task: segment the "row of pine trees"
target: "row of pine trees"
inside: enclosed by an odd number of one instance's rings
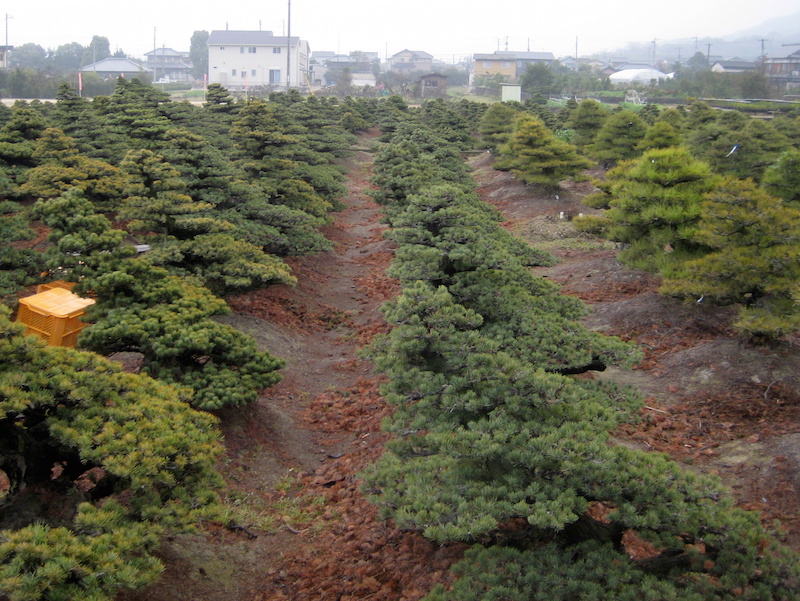
[[[661,454],[636,451],[611,442],[610,435],[620,423],[633,419],[641,401],[636,392],[578,375],[612,364],[625,365],[638,360],[633,347],[588,331],[578,321],[585,311],[579,302],[561,295],[551,283],[532,274],[531,266],[547,264],[551,258],[526,246],[500,226],[501,216],[479,201],[461,155],[462,147],[452,128],[461,121],[475,122],[457,106],[451,119],[429,119],[432,106],[416,111],[398,107],[382,121],[385,143],[377,157],[375,181],[397,251],[390,272],[403,284],[402,293],[383,307],[393,331],[373,343],[370,356],[389,379],[383,390],[395,411],[384,427],[394,436],[380,462],[363,474],[366,490],[388,518],[437,542],[464,541],[472,546],[455,569],[458,578],[451,590],[435,589],[426,601],[623,599],[632,600],[800,599],[798,560],[761,526],[756,514],[737,509],[717,479],[687,471]],[[523,107],[495,105],[484,112],[482,126],[510,108],[518,114],[504,122],[506,140],[495,146],[500,164],[529,181],[552,188],[569,173],[559,166],[569,164],[576,175],[587,159]],[[651,550],[643,556],[632,552],[642,546]]]
[[[325,251],[332,245],[320,232],[343,193],[343,174],[334,163],[354,141],[353,132],[365,127],[373,107],[285,94],[267,101],[235,102],[221,86],[211,86],[204,106],[171,102],[168,97],[137,80],[120,80],[111,96],[84,100],[65,84],[55,104],[33,102],[0,108],[0,235],[0,286],[4,295],[0,321],[0,597],[15,601],[108,600],[124,589],[138,589],[156,580],[164,566],[154,554],[163,536],[190,530],[202,521],[226,519],[217,494],[223,482],[215,467],[222,450],[217,420],[209,411],[246,404],[279,380],[282,360],[257,347],[255,340],[218,319],[230,311],[225,297],[266,286],[296,282],[283,257]],[[17,298],[35,284],[63,279],[76,285],[73,291],[96,299],[78,343],[82,350],[47,347],[10,319]],[[124,372],[121,365],[103,357],[132,352],[141,360],[140,375]]]

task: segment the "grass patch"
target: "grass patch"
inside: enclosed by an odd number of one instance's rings
[[[314,533],[321,531],[325,523],[319,519],[325,511],[326,499],[319,495],[303,495],[301,485],[293,474],[288,474],[279,480],[272,491],[248,490],[230,488],[223,493],[222,500],[225,508],[221,519],[225,522],[250,529],[268,532],[274,532],[286,526],[293,531],[310,531]]]

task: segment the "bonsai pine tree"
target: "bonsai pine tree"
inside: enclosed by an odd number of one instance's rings
[[[281,376],[278,372],[283,362],[269,354],[258,350],[254,339],[213,318],[230,312],[227,305],[193,278],[174,276],[142,259],[131,259],[121,264],[119,270],[99,274],[86,280],[84,285],[96,293],[97,303],[88,311],[88,318],[94,324],[82,332],[79,343],[82,347],[106,355],[116,352],[138,352],[144,356],[143,372],[185,390],[187,400],[195,407],[208,410],[217,409],[226,405],[242,405],[256,400],[260,391],[278,382]]]
[[[695,160],[683,146],[648,151],[640,159],[624,164],[608,175],[606,184],[610,208],[605,215],[610,221],[609,238],[627,244],[619,256],[622,261],[639,268],[654,271],[663,271],[703,250],[702,245],[694,238],[693,233],[700,215],[703,195],[714,188],[716,180],[707,164]]]
[[[785,151],[772,166],[765,171],[762,184],[769,193],[780,198],[786,203],[795,208],[800,208],[800,150],[794,148]]]
[[[759,119],[749,118],[737,112],[728,112],[693,130],[687,137],[687,143],[695,156],[707,162],[717,173],[734,175],[740,179],[749,178],[759,182],[765,169],[777,160],[781,153],[790,147],[789,140],[769,123]]]
[[[205,213],[213,207],[210,203],[197,201],[187,194],[186,184],[180,177],[180,173],[160,156],[148,150],[130,151],[121,164],[121,168],[128,176],[129,182],[125,189],[120,218],[130,220],[129,228],[133,231],[158,234],[164,243],[171,239],[188,237],[197,232],[199,228],[212,228],[216,231],[230,229],[230,226],[223,223],[209,223],[207,216],[200,217],[199,213]]]
[[[213,416],[190,409],[176,389],[143,376],[123,372],[120,366],[92,353],[45,346],[43,342],[22,334],[23,326],[9,321],[7,308],[0,308],[0,379],[4,383],[0,406],[0,478],[4,483],[0,495],[0,595],[10,599],[91,599],[109,601],[121,590],[140,588],[154,581],[164,567],[154,554],[162,535],[188,531],[199,521],[219,516],[216,493],[222,481],[213,467],[221,449]]]
[[[494,103],[485,111],[478,125],[478,131],[481,137],[481,142],[484,147],[489,149],[491,152],[495,152],[510,139],[514,126],[514,121],[521,110],[521,106],[503,102],[505,103]]]
[[[41,198],[54,198],[73,188],[77,188],[99,209],[118,209],[127,181],[126,176],[117,168],[102,160],[89,157],[80,152],[74,140],[56,128],[47,128],[38,139],[32,157],[39,163],[26,173],[25,183],[20,186],[20,193],[29,196]]]
[[[136,253],[131,245],[124,245],[123,241],[127,234],[124,230],[113,229],[111,223],[103,214],[97,213],[95,208],[78,187],[65,191],[60,197],[46,200],[40,200],[33,206],[33,214],[52,230],[49,237],[53,245],[43,253],[46,258],[45,267],[52,279],[61,279],[80,284],[85,277],[116,270],[122,260]]]
[[[511,171],[526,183],[539,185],[553,189],[558,188],[561,181],[570,176],[574,176],[582,170],[593,165],[589,160],[579,155],[575,147],[559,139],[537,118],[524,114],[516,120],[513,134],[505,145],[500,148],[500,157],[495,165],[497,169]]]
[[[174,273],[181,275],[192,274],[199,277],[201,282],[219,295],[230,294],[276,283],[290,284],[295,282],[287,265],[282,261],[264,252],[261,248],[234,236],[235,225],[225,221],[220,213],[214,212],[212,203],[196,200],[187,194],[188,190],[178,171],[160,157],[147,150],[128,154],[121,167],[131,178],[121,216],[132,220],[129,226],[135,232],[158,234],[147,260],[153,264],[167,267]]]
[[[0,129],[0,161],[6,168],[13,180],[19,180],[27,169],[36,165],[36,161],[33,157],[36,146],[36,141],[48,126],[48,122],[41,112],[19,100],[12,108],[11,118]]]
[[[595,136],[594,140],[587,150],[593,157],[608,164],[613,164],[619,161],[636,157],[640,154],[639,145],[646,133],[646,124],[635,112],[628,110],[622,110],[609,116]]]
[[[565,126],[567,128],[575,130],[576,134],[573,143],[581,149],[591,144],[607,118],[607,112],[599,102],[591,99],[585,99],[579,103],[577,107],[571,111]]]
[[[693,234],[694,240],[711,250],[707,254],[683,264],[674,276],[663,283],[663,292],[693,298],[702,298],[720,304],[738,304],[743,308],[736,326],[750,336],[773,338],[800,328],[800,313],[792,298],[800,277],[800,211],[783,203],[757,187],[752,181],[727,177],[717,188],[706,195],[701,207],[701,217]]]
[[[638,149],[643,152],[649,150],[667,148],[674,146],[679,146],[683,143],[683,139],[679,132],[671,125],[667,121],[659,120],[647,128],[644,136],[640,141],[638,145]]]
[[[30,228],[28,216],[20,211],[20,204],[10,201],[0,201],[0,237],[5,243],[0,246],[0,294],[6,296],[18,291],[21,287],[34,283],[42,269],[41,255],[37,252],[22,248],[18,248],[8,243],[29,240],[34,237],[34,231]]]

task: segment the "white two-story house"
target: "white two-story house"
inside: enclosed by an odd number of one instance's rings
[[[207,44],[209,55],[208,72],[208,82],[220,84],[229,89],[242,89],[255,86],[302,87],[307,85],[310,53],[308,42],[296,37],[276,36],[270,31],[249,31],[215,30],[210,33]]]

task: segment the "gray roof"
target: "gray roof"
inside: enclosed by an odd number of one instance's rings
[[[247,31],[225,30],[215,30],[210,33],[207,43],[209,45],[254,46],[287,46],[287,36],[274,36],[272,31]],[[292,35],[291,40],[292,45],[298,44],[301,38]]]
[[[534,60],[551,61],[555,60],[555,56],[549,52],[501,52],[500,51],[490,54],[474,54],[474,60],[495,60],[504,61],[527,60]]]
[[[161,47],[163,48],[157,48],[146,53],[145,52],[145,56],[188,56],[189,52],[182,52],[176,51],[171,48]]]
[[[139,73],[146,70],[144,66],[140,63],[131,59],[125,58],[108,57],[99,61],[92,63],[81,68],[82,72],[106,72],[131,73]]]
[[[432,55],[424,51],[417,51],[406,49],[404,49],[392,55],[392,59],[393,58],[405,53],[411,53],[415,59],[432,59],[433,57]]]

